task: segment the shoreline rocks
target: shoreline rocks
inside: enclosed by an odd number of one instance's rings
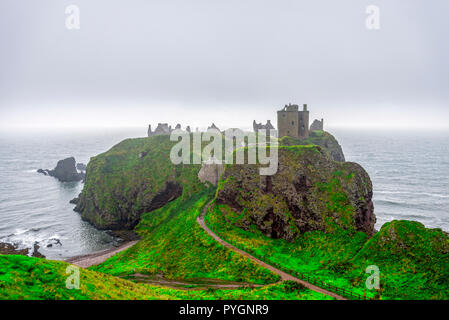
[[[82,165],[81,168],[86,165],[81,164],[76,164],[75,157],[71,157],[58,161],[56,168],[52,170],[46,169],[40,169],[36,172],[46,175],[51,176],[56,178],[62,182],[75,182],[84,180],[85,176],[85,172],[77,172],[77,165]]]
[[[29,256],[31,248],[28,248],[20,249],[15,245],[8,243],[4,243],[0,242],[0,254],[5,255],[20,255]],[[39,252],[40,247],[36,241],[33,246],[33,251],[31,255],[33,257],[41,258],[45,258],[45,256]]]
[[[85,164],[81,163],[77,163],[76,165],[76,169],[80,171],[86,171],[87,167]]]

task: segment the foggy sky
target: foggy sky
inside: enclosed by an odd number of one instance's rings
[[[1,0],[0,5],[0,127],[81,126],[120,126],[156,124],[160,122],[179,123],[203,127],[214,121],[219,127],[250,127],[254,118],[259,122],[269,119],[276,123],[276,111],[287,103],[308,103],[312,118],[324,117],[328,126],[367,127],[374,126],[429,127],[449,128],[449,40],[449,2],[445,0],[422,1],[418,0],[313,0],[308,1],[214,0],[120,0]],[[71,4],[79,5],[81,30],[67,30],[65,8]],[[367,5],[380,6],[380,30],[367,30],[365,26]]]

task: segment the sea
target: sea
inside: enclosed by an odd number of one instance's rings
[[[105,231],[100,231],[81,219],[79,214],[73,211],[74,205],[68,202],[79,195],[83,186],[82,182],[62,183],[54,178],[37,173],[38,168],[53,169],[58,160],[74,156],[77,162],[87,164],[90,158],[107,150],[124,139],[145,136],[147,128],[121,128],[119,129],[68,129],[51,131],[29,130],[0,132],[0,241],[14,244],[21,248],[32,247],[36,242],[40,247],[39,251],[50,259],[61,260],[73,256],[86,254],[109,248],[116,245],[117,241]],[[358,162],[368,171],[373,183],[375,213],[377,217],[376,229],[380,229],[383,224],[392,220],[403,219],[416,220],[431,228],[440,228],[449,232],[449,132],[445,131],[368,130],[340,129],[328,130],[337,138],[343,149],[347,161]]]

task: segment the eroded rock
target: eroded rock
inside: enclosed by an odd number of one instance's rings
[[[84,179],[86,173],[80,173],[77,171],[75,157],[71,157],[63,160],[58,161],[57,165],[56,165],[55,169],[51,170],[45,169],[41,169],[37,170],[37,172],[57,178],[60,182],[69,182],[80,181]]]
[[[366,171],[358,164],[349,162],[341,163],[332,160],[324,149],[318,146],[294,146],[279,148],[279,161],[278,172],[272,176],[259,176],[258,165],[237,165],[227,166],[222,176],[222,184],[217,193],[217,203],[224,205],[223,210],[225,217],[229,215],[233,217],[234,224],[246,230],[253,224],[266,235],[270,237],[292,240],[302,233],[314,230],[321,230],[329,233],[339,229],[363,231],[371,235],[374,231],[374,225],[376,220],[372,200],[372,183]]]

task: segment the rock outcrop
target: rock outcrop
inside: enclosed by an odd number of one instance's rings
[[[85,164],[81,163],[77,163],[76,165],[76,169],[80,171],[86,171],[86,167],[87,167]]]
[[[121,142],[108,151],[93,158],[89,162],[83,190],[79,197],[71,201],[77,205],[74,210],[80,213],[83,220],[88,221],[99,229],[121,230],[134,228],[140,220],[141,215],[152,211],[181,196],[189,196],[204,188],[204,184],[198,180],[198,175],[201,165],[174,165],[170,160],[170,150],[178,142],[170,141],[169,135],[157,135],[150,138],[128,139]]]
[[[60,182],[69,182],[80,181],[84,179],[85,175],[84,173],[79,173],[76,168],[76,162],[74,156],[66,159],[58,161],[57,165],[54,170],[43,169],[39,169],[37,172],[57,178]]]
[[[375,218],[372,200],[372,183],[366,171],[359,164],[347,162],[343,163],[333,161],[321,146],[291,146],[289,147],[280,147],[278,172],[272,176],[259,176],[258,165],[227,165],[223,174],[219,189],[217,193],[217,204],[224,206],[223,212],[228,212],[229,218],[237,226],[249,231],[252,224],[269,237],[292,240],[302,233],[313,230],[320,230],[328,232],[333,232],[342,228],[347,230],[362,231],[371,235],[374,231]]]
[[[30,248],[19,249],[17,246],[9,243],[1,243],[0,241],[0,254],[5,255],[23,255],[27,256],[30,255]],[[39,252],[40,246],[36,243],[34,243],[31,255],[33,257],[41,258],[45,258],[45,256]]]

